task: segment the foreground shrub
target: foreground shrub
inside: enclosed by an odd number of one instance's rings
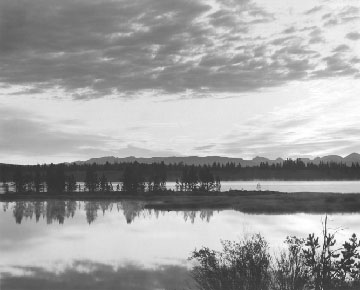
[[[204,247],[199,250],[195,250],[190,258],[197,261],[198,265],[193,268],[192,275],[201,290],[215,289],[218,290],[264,290],[268,288],[270,277],[269,275],[270,259],[268,244],[261,235],[257,234],[249,238],[239,242],[222,241],[223,250],[220,252]]]
[[[305,243],[305,239],[299,238],[295,237],[287,237],[285,241],[286,246],[287,246],[285,250],[281,251],[278,257],[275,257],[275,264],[273,270],[273,288],[280,290],[301,290],[306,288],[304,287],[308,284],[309,278],[309,272],[305,264],[305,256],[303,250]]]
[[[359,283],[360,266],[358,261],[360,257],[358,250],[360,243],[354,233],[350,238],[348,242],[347,240],[340,248],[336,244],[335,233],[329,233],[327,227],[327,216],[323,228],[322,243],[319,242],[319,237],[315,237],[314,233],[308,236],[303,252],[305,259],[305,265],[309,271],[310,275],[310,283],[313,289],[317,290],[338,289],[350,289]]]
[[[268,245],[264,238],[259,233],[239,242],[222,241],[222,251],[215,251],[205,247],[193,252],[190,258],[198,263],[193,268],[191,273],[200,290],[322,290],[331,290],[340,289],[345,290],[360,289],[360,256],[359,251],[360,243],[354,233],[341,247],[337,245],[334,233],[329,233],[327,226],[327,218],[325,218],[321,240],[312,233],[305,239],[294,237],[287,237],[285,241],[286,249],[273,258],[270,257]]]

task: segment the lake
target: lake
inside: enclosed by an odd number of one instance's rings
[[[192,282],[188,272],[192,262],[187,260],[193,250],[202,246],[220,250],[220,239],[236,240],[248,235],[260,232],[269,243],[271,252],[276,252],[283,247],[282,241],[288,236],[304,237],[313,232],[320,234],[324,214],[258,215],[245,214],[236,210],[160,211],[146,209],[142,201],[94,202],[85,202],[50,200],[48,201],[32,201],[0,202],[0,289],[183,289],[190,286]],[[338,241],[346,240],[353,232],[360,233],[359,212],[350,214],[329,215],[329,227],[334,230],[342,229],[338,234]]]

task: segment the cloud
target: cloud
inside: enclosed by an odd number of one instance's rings
[[[325,63],[325,68],[314,72],[314,78],[331,77],[336,76],[340,76],[353,75],[359,72],[359,71],[354,65],[353,61],[344,56],[341,52],[337,52],[327,57],[323,58],[323,60]]]
[[[347,33],[346,36],[348,39],[353,40],[355,41],[360,39],[360,33],[358,32],[349,32],[351,33]]]
[[[215,147],[216,147],[216,144],[209,144],[207,145],[197,146],[193,148],[193,150],[201,152],[208,152]]]
[[[347,45],[343,44],[338,46],[332,51],[335,52],[342,52],[347,51],[351,48]]]
[[[322,10],[323,6],[319,5],[321,6],[316,6],[311,9],[306,11],[304,14],[308,15],[318,12]]]
[[[143,94],[175,94],[190,91],[194,96],[207,94],[211,92],[229,93],[250,91],[281,85],[295,79],[300,80],[308,79],[310,71],[316,69],[308,67],[302,71],[290,72],[288,66],[282,66],[283,57],[275,58],[273,45],[282,46],[284,52],[291,57],[285,62],[298,62],[295,56],[314,50],[307,46],[324,41],[319,35],[310,37],[299,33],[303,27],[298,27],[286,22],[285,29],[268,33],[261,32],[276,21],[283,22],[281,14],[271,13],[264,8],[251,1],[233,1],[221,0],[216,3],[184,0],[136,0],[129,3],[119,0],[115,1],[83,0],[76,1],[64,0],[29,0],[13,1],[7,0],[0,3],[0,80],[4,85],[27,87],[16,93],[27,94],[49,93],[55,91],[57,95],[68,95],[77,100],[91,99],[106,96],[114,96],[127,98]],[[289,42],[286,37],[295,32],[302,52],[294,53],[295,47],[288,48]],[[357,16],[354,7],[340,10],[339,18]],[[306,17],[326,8],[319,6],[307,11]],[[316,54],[306,56],[316,62]],[[299,17],[305,17],[302,13]]]
[[[1,273],[2,277],[1,282],[4,289],[55,289],[60,289],[64,290],[69,289],[134,289],[139,290],[144,289],[171,289],[175,287],[184,288],[195,285],[186,267],[165,265],[156,267],[155,269],[149,269],[130,264],[118,267],[117,268],[110,265],[88,261],[75,261],[58,274],[42,267],[26,267],[22,266],[14,267],[14,270],[20,270],[28,275],[13,274],[10,272]]]
[[[342,11],[338,14],[340,17],[345,18],[351,16],[357,16],[360,12],[360,8],[355,6],[347,6],[349,7],[344,7]]]
[[[290,27],[288,28],[283,31],[283,33],[288,34],[296,32],[296,31],[295,27]]]
[[[328,26],[341,25],[358,20],[360,19],[360,9],[357,7],[353,6],[349,6],[343,5],[345,6],[341,8],[332,12],[325,13],[322,17],[323,20],[327,20],[324,22],[324,26]]]

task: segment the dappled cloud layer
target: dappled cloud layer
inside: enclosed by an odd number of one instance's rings
[[[359,8],[355,1],[307,1],[296,4],[291,8],[277,6],[276,1],[226,0],[199,1],[177,0],[114,1],[84,0],[75,1],[65,0],[23,0],[19,1],[5,0],[0,3],[0,80],[4,87],[14,88],[13,93],[31,94],[45,92],[69,95],[75,99],[94,98],[110,95],[124,97],[153,94],[191,93],[196,96],[212,93],[251,91],[267,87],[279,86],[292,80],[304,80],[342,76],[359,77],[359,57],[357,52],[360,35],[355,28],[359,26]]]

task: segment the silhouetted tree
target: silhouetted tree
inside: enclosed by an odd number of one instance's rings
[[[24,192],[26,188],[26,184],[25,177],[21,168],[22,167],[17,167],[15,173],[13,177],[13,185],[15,189],[15,192]]]
[[[137,165],[139,164],[134,164],[136,165],[128,166],[126,167],[123,173],[122,181],[123,191],[134,192],[143,192],[145,188],[144,179],[142,173]]]
[[[47,191],[50,192],[63,192],[65,189],[65,181],[64,166],[60,164],[61,165],[56,165],[52,164],[47,168],[46,175],[46,179]]]
[[[175,186],[175,191],[183,191],[183,188],[179,180],[180,179],[176,179]]]
[[[215,191],[221,192],[219,191],[221,191],[221,181],[219,176],[217,176],[215,180]]]
[[[5,167],[0,167],[0,171],[2,186],[5,193],[8,193],[9,191],[8,177],[9,175],[8,176],[9,173]]]
[[[41,174],[39,168],[37,168],[35,172],[34,178],[33,180],[34,188],[35,192],[39,193],[40,192],[43,190],[43,182]]]
[[[209,167],[205,166],[201,168],[200,168],[199,172],[200,188],[202,190],[206,191],[210,191],[214,189],[215,187],[215,180],[213,175],[210,171]]]
[[[282,250],[279,257],[276,257],[274,273],[274,289],[279,290],[304,290],[310,278],[308,269],[305,265],[305,258],[303,250],[305,243],[305,239],[294,237],[296,236],[290,237],[288,236],[285,241],[286,249]]]
[[[311,282],[315,290],[320,290],[335,289],[343,284],[354,279],[358,279],[360,274],[360,266],[358,263],[360,256],[358,250],[360,243],[354,233],[349,241],[344,243],[342,248],[337,248],[336,245],[335,233],[329,233],[327,227],[327,218],[326,216],[323,228],[322,239],[322,244],[314,234],[309,235],[306,241],[304,252],[305,264],[309,269],[311,276]]]
[[[77,187],[77,185],[75,177],[72,173],[71,175],[66,176],[66,191],[68,192],[72,192],[76,191]]]
[[[100,179],[100,191],[104,192],[106,191],[110,191],[109,184],[107,179],[105,175],[103,173]]]
[[[166,190],[166,169],[164,164],[162,161],[162,163],[158,165],[154,165],[154,169],[151,175],[149,176],[147,184],[148,188],[148,191],[162,191]]]
[[[198,178],[197,172],[195,166],[191,165],[193,166],[185,166],[183,169],[180,181],[182,186],[182,188],[183,186],[185,191],[193,191],[197,189],[198,181],[199,181]]]
[[[85,179],[85,183],[84,185],[86,189],[90,192],[94,192],[98,190],[99,186],[99,182],[98,177],[93,167],[89,167],[86,172]]]

